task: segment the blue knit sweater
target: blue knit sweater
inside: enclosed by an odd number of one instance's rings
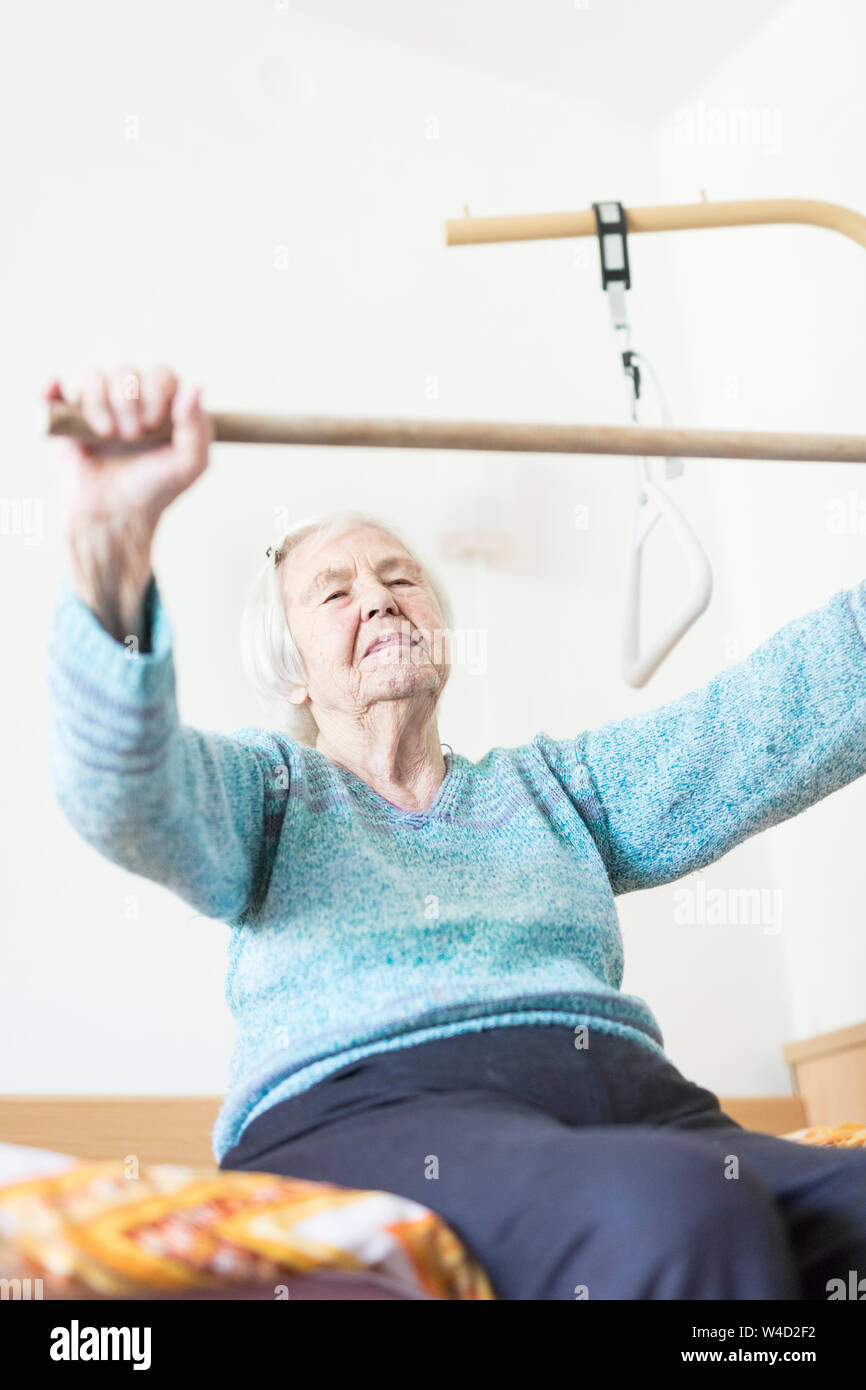
[[[150,650],[135,656],[108,634],[63,578],[48,653],[53,781],[59,803],[76,832],[108,859],[171,890],[203,915],[226,921],[231,929],[226,995],[238,1027],[227,1093],[212,1136],[217,1161],[238,1141],[244,1125],[265,1109],[364,1055],[483,1028],[518,1024],[590,1026],[615,1032],[664,1055],[659,1025],[644,1001],[620,991],[624,958],[614,895],[666,883],[717,860],[742,840],[804,809],[866,772],[866,582],[788,624],[703,686],[657,709],[558,740],[540,732],[521,748],[494,747],[478,763],[452,752],[434,804],[424,813],[403,812],[323,754],[278,732],[246,726],[230,736],[181,724],[176,703],[173,636],[153,577],[145,599]]]

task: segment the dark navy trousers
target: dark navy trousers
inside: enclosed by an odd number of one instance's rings
[[[219,1165],[402,1194],[438,1211],[483,1265],[499,1298],[523,1300],[625,1299],[632,1300],[827,1300],[837,1280],[866,1294],[866,1150],[814,1147],[744,1129],[721,1110],[717,1096],[684,1077],[672,1064],[634,1041],[590,1028],[586,1047],[575,1047],[576,1035],[569,1026],[522,1026],[490,1029],[382,1053],[350,1065],[296,1097],[278,1103],[251,1122]]]

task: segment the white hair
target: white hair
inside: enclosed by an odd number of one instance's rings
[[[358,526],[373,527],[398,542],[412,555],[412,550],[390,524],[355,511],[345,510],[306,519],[291,526],[271,552],[251,585],[241,619],[240,640],[243,669],[271,721],[271,726],[280,729],[297,742],[314,746],[318,730],[308,703],[294,704],[287,697],[290,690],[309,681],[303,661],[289,627],[282,584],[283,562],[290,551],[311,535],[317,538],[312,554],[322,543]],[[447,629],[453,625],[453,613],[448,594],[425,563],[423,571],[439,605]]]

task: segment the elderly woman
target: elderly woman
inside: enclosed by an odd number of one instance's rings
[[[164,370],[89,375],[80,394],[84,414],[105,445],[62,444],[68,565],[51,637],[52,757],[56,797],[76,831],[111,861],[166,886],[199,911],[231,925],[227,996],[239,1030],[227,1096],[212,1137],[219,1164],[404,1194],[439,1211],[484,1265],[501,1299],[823,1299],[853,1269],[866,1276],[866,1153],[812,1148],[744,1129],[667,1059],[658,1023],[645,1002],[620,991],[624,960],[614,895],[666,883],[716,860],[746,837],[790,817],[866,772],[866,583],[789,624],[702,687],[659,709],[557,741],[541,731],[521,748],[494,748],[477,763],[441,744],[436,712],[448,678],[448,607],[430,572],[388,528],[352,513],[297,527],[270,550],[244,620],[244,653],[253,679],[278,710],[274,725],[225,735],[181,724],[175,700],[172,634],[150,563],[153,536],[164,509],[206,470],[210,435],[198,394]],[[172,442],[150,452],[134,442],[171,412]],[[732,1029],[745,1026],[732,999]]]

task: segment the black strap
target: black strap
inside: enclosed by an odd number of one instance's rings
[[[614,201],[602,203],[593,203],[600,254],[602,287],[606,291],[610,282],[621,281],[626,289],[631,288],[627,238],[626,215],[622,203]]]
[[[593,202],[600,257],[602,288],[606,292],[611,284],[621,284],[624,291],[631,287],[625,208],[620,201]],[[640,371],[633,359],[633,351],[626,350],[621,354],[624,370],[632,378],[635,400],[640,397]],[[621,301],[623,314],[625,300]]]

